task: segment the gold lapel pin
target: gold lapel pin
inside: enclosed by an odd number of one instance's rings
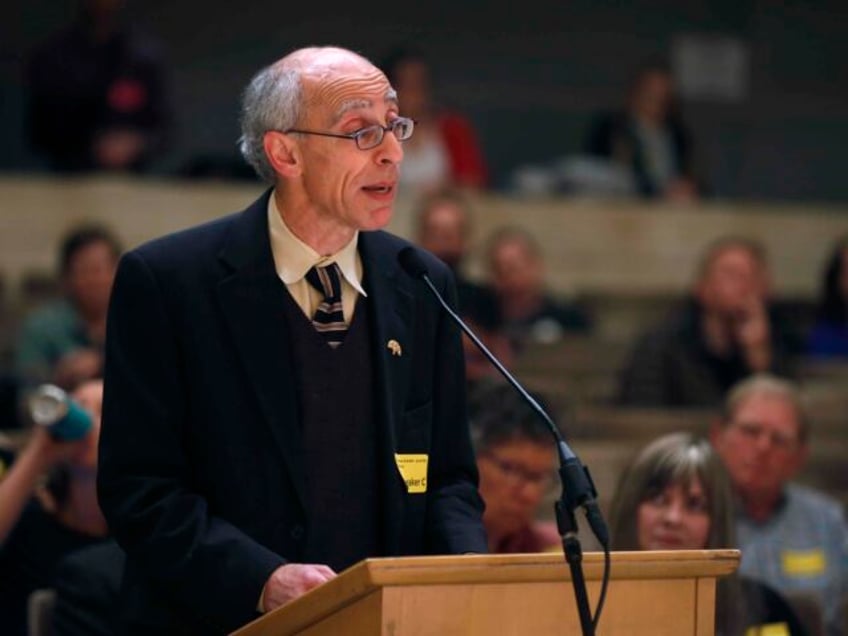
[[[402,348],[399,342],[394,339],[388,340],[387,347],[393,356],[402,356]]]

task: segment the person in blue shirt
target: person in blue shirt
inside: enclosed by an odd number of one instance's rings
[[[69,389],[84,381],[102,376],[103,368],[103,345],[105,338],[107,311],[117,263],[122,250],[120,243],[107,228],[96,225],[87,225],[72,229],[64,238],[59,250],[59,270],[64,296],[40,307],[27,317],[16,343],[15,370],[20,381],[28,388],[47,381]]]
[[[798,392],[793,383],[760,373],[740,383],[727,394],[723,416],[712,426],[711,442],[727,468],[737,502],[736,530],[742,555],[739,573],[769,584],[784,594],[801,594],[815,598],[822,610],[828,636],[844,634],[839,607],[848,592],[848,530],[842,504],[824,493],[793,482],[809,455],[809,424]]]

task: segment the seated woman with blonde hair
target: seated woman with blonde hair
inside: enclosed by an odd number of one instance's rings
[[[614,495],[610,513],[612,549],[619,550],[719,549],[735,547],[732,495],[728,478],[720,460],[707,441],[686,433],[675,433],[658,438],[643,449],[623,472]],[[777,592],[759,582],[735,575],[719,579],[716,596],[716,634],[720,636],[742,636],[768,626],[770,634],[784,634],[794,636],[806,633],[787,603]]]

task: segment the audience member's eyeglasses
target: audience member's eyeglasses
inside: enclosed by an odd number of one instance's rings
[[[532,471],[514,462],[500,458],[492,453],[487,453],[483,456],[496,466],[506,480],[515,486],[530,484],[542,490],[546,490],[554,485],[554,478],[555,474],[553,470],[541,471]]]
[[[798,442],[798,437],[777,431],[770,431],[761,425],[753,422],[734,422],[730,425],[745,438],[755,442],[764,436],[767,436],[773,446],[781,450],[790,450],[794,448]]]
[[[382,143],[385,132],[391,131],[400,142],[408,140],[413,134],[415,123],[413,119],[405,117],[398,117],[389,122],[388,127],[377,124],[365,127],[350,133],[335,133],[292,128],[284,131],[286,133],[296,133],[348,139],[353,139],[360,150],[367,150],[377,147]]]

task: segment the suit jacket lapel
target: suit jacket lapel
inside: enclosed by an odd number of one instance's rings
[[[289,469],[301,505],[305,505],[305,472],[302,464],[301,439],[291,346],[285,328],[284,306],[286,289],[275,270],[267,225],[268,191],[235,221],[227,244],[219,256],[231,271],[219,283],[217,291],[222,308],[251,385],[257,393],[262,410],[270,425],[273,436]]]
[[[305,477],[291,346],[283,326],[285,320],[282,294],[286,291],[275,270],[267,226],[268,191],[236,220],[230,238],[219,258],[231,269],[219,284],[217,292],[237,349],[290,473],[301,504],[305,507]],[[396,263],[396,251],[377,233],[362,232],[359,239],[359,249],[364,271],[364,286],[371,304],[370,323],[375,390],[373,395],[381,458],[383,516],[383,545],[387,555],[398,553],[406,487],[395,463],[397,428],[402,422],[413,351],[414,296],[412,282]],[[401,346],[400,355],[388,345],[392,339]]]
[[[362,233],[359,238],[359,249],[364,271],[364,287],[371,305],[371,334],[375,387],[374,396],[382,462],[383,543],[387,556],[399,552],[405,485],[395,462],[396,441],[404,410],[413,352],[412,326],[414,319],[414,298],[411,281],[396,262],[396,250],[391,249],[381,237],[381,233]],[[390,341],[395,341],[401,348],[390,346]]]

